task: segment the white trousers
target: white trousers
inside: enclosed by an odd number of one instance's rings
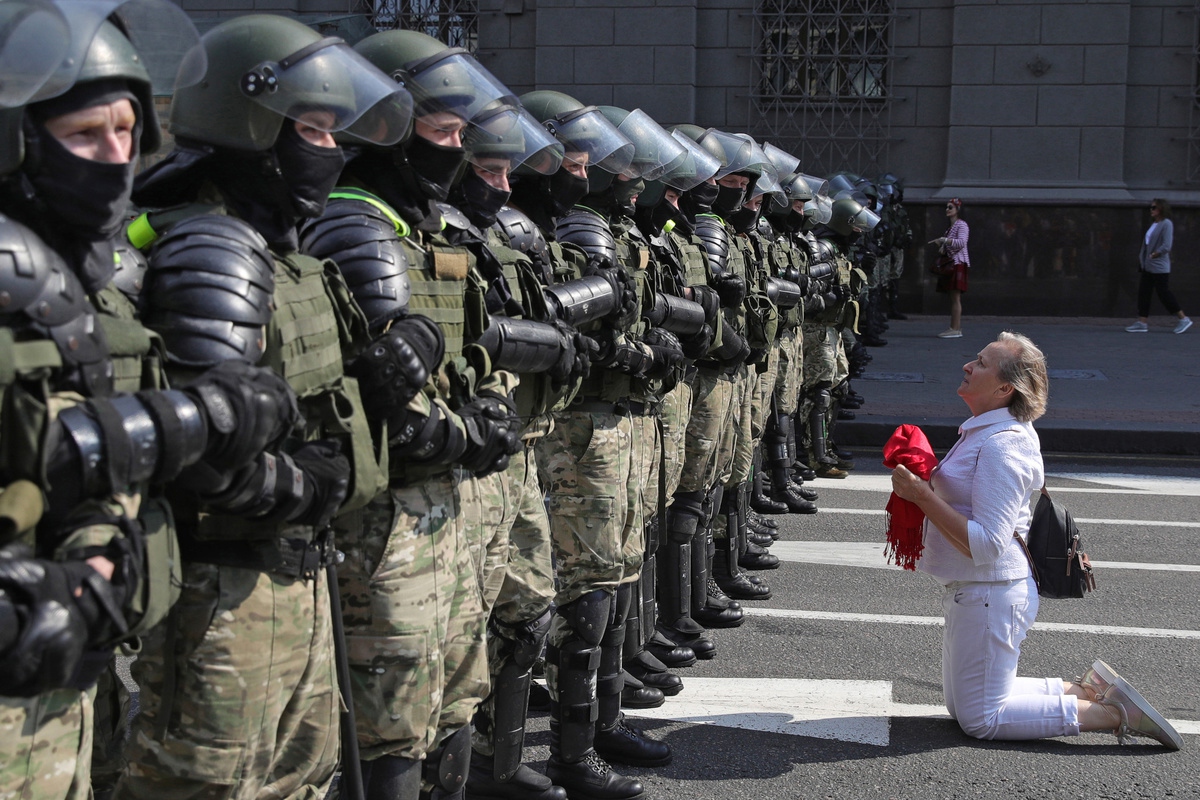
[[[1016,675],[1021,644],[1036,617],[1040,600],[1031,577],[1011,581],[982,583],[958,582],[946,586],[943,598],[945,625],[943,644],[943,679],[945,700],[951,717],[957,720],[965,733],[979,739],[1023,740],[1079,734],[1077,699],[1063,693],[1063,681],[1058,678],[1021,678]]]

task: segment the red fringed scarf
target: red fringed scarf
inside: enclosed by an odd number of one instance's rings
[[[907,570],[915,570],[923,548],[922,530],[925,516],[918,506],[892,493],[886,507],[888,522],[886,556],[896,564]],[[884,466],[890,469],[902,465],[924,480],[928,480],[938,461],[926,436],[919,427],[912,425],[903,425],[897,428],[883,448]]]

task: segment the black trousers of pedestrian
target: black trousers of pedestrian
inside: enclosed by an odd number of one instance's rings
[[[1169,287],[1169,273],[1152,273],[1141,271],[1138,290],[1138,316],[1144,318],[1149,316],[1151,297],[1152,292],[1156,293],[1168,312],[1173,315],[1177,315],[1181,309]]]

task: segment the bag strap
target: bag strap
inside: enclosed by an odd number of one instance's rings
[[[1019,535],[1015,530],[1013,538],[1017,541],[1025,556],[1030,566],[1032,575],[1035,581],[1035,584],[1040,594],[1040,575],[1027,544]]]

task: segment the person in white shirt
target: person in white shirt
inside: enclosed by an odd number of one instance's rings
[[[967,735],[983,739],[1018,740],[1070,735],[1086,731],[1114,731],[1122,741],[1129,735],[1151,736],[1174,750],[1182,745],[1178,733],[1126,682],[1101,660],[1077,683],[1054,678],[1017,678],[1020,646],[1036,617],[1040,602],[1028,559],[1015,536],[1027,536],[1031,518],[1031,501],[1045,483],[1039,439],[1031,423],[1046,411],[1048,380],[1044,355],[1027,337],[1006,331],[963,367],[964,378],[957,391],[973,414],[960,428],[960,438],[926,482],[901,465],[894,470],[891,481],[896,495],[917,505],[926,516],[923,551],[917,566],[944,586],[943,686],[948,710]]]

